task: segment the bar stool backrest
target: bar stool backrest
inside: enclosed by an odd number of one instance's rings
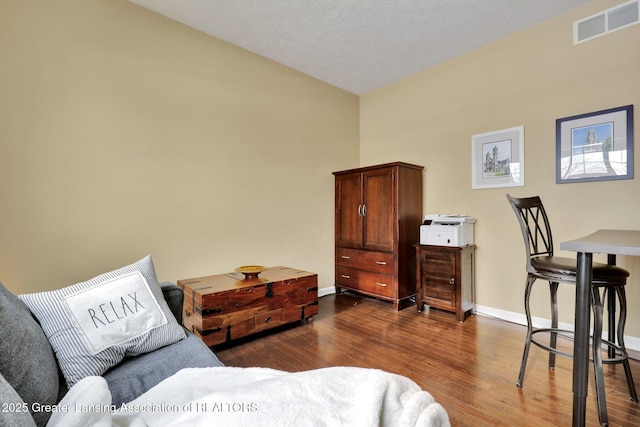
[[[539,196],[524,198],[516,198],[506,195],[515,213],[521,228],[522,235],[525,243],[526,255],[527,272],[535,273],[536,269],[531,264],[531,258],[538,256],[553,256],[553,240],[549,220],[541,200]]]

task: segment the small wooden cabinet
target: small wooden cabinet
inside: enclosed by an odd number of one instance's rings
[[[475,246],[459,247],[451,247],[416,244],[416,290],[417,294],[416,298],[417,308],[419,312],[423,310],[424,303],[435,308],[455,312],[458,321],[463,322],[468,314],[473,314],[474,310],[473,294],[474,290],[474,276],[475,270],[474,266]]]
[[[394,308],[399,310],[400,302],[415,295],[415,259],[412,246],[419,241],[419,229],[422,219],[422,166],[398,162],[343,171],[335,172],[335,284],[337,293],[343,288],[394,302]]]

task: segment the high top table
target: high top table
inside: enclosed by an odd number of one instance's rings
[[[593,253],[604,253],[612,255],[623,255],[640,256],[640,230],[600,230],[587,236],[574,240],[562,242],[559,248],[577,252],[577,264],[574,343],[573,378],[573,426],[584,426],[586,415],[586,401],[588,385],[589,363],[590,308],[589,303],[590,288],[592,280],[592,271]]]

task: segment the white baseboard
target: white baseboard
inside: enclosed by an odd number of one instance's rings
[[[318,291],[318,297],[321,297],[332,294],[335,294],[335,286],[329,286],[331,287],[321,288]]]
[[[526,316],[522,313],[517,313],[480,305],[476,305],[476,313],[479,314],[494,317],[499,319],[526,326]],[[624,339],[626,348],[629,350],[640,351],[640,338],[631,336],[625,335]],[[534,327],[550,327],[550,319],[546,319],[537,317],[532,317]],[[569,323],[559,322],[559,328],[573,331],[574,327],[573,323]],[[608,334],[606,329],[603,333],[603,338],[607,340]]]

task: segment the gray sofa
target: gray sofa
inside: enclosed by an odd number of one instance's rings
[[[52,349],[43,331],[25,304],[0,283],[0,406],[0,426],[42,426],[46,424],[51,414],[46,405],[56,405],[68,391]],[[215,354],[199,339],[187,330],[187,338],[149,353],[126,359],[103,375],[109,386],[112,396],[112,404],[118,406],[134,399],[182,368],[223,366]],[[181,289],[171,283],[165,282],[160,284],[166,301],[177,320],[181,324],[183,294]]]

